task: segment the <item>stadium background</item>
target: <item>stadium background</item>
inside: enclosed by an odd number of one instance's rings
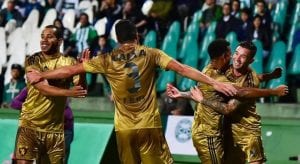
[[[261,88],[271,88],[281,84],[287,84],[290,88],[290,95],[279,99],[273,97],[258,100],[257,110],[262,117],[263,142],[269,163],[293,163],[287,158],[300,154],[300,143],[299,139],[300,133],[300,119],[299,104],[300,100],[299,79],[300,49],[299,39],[300,5],[300,0],[265,0],[271,5],[270,12],[272,17],[271,36],[272,43],[267,58],[264,54],[263,42],[259,40],[253,40],[259,49],[252,66],[258,73],[268,72],[277,66],[283,67],[283,76],[276,80],[272,80],[263,84]],[[94,88],[89,92],[89,96],[84,99],[72,99],[71,106],[74,112],[75,122],[75,136],[71,152],[70,163],[105,163],[117,163],[117,155],[113,129],[113,105],[104,95],[104,79],[98,75]],[[201,70],[209,61],[206,49],[208,44],[216,38],[215,29],[218,22],[211,22],[206,32],[200,35],[199,24],[203,13],[200,9],[203,1],[199,1],[199,9],[187,14],[186,19],[172,19],[165,25],[158,24],[161,28],[150,28],[141,34],[141,42],[148,46],[159,48],[180,61]],[[23,65],[25,56],[39,50],[39,40],[41,29],[52,22],[56,17],[60,17],[60,12],[56,13],[56,9],[49,9],[42,18],[37,18],[36,9],[31,12],[20,27],[12,28],[9,24],[0,29],[0,64],[2,69],[1,73],[6,79],[10,79],[10,67],[14,62]],[[10,109],[0,108],[0,162],[5,164],[10,157],[13,147],[17,125],[18,112]],[[65,26],[74,31],[77,25],[76,13],[83,12],[88,14],[92,23],[99,35],[108,33],[110,43],[115,47],[115,33],[104,31],[107,20],[106,16],[97,20],[93,9],[102,1],[80,1],[77,8],[66,10],[65,15],[61,17]],[[165,89],[168,82],[176,83],[180,89],[186,90],[197,83],[181,77],[170,71],[158,71],[157,93],[162,93]],[[162,2],[165,11],[167,4],[174,1],[147,1],[138,1],[141,5],[139,9],[145,14],[149,13],[152,7]],[[190,156],[174,154],[175,163],[199,163],[197,156]],[[237,33],[231,32],[224,37],[231,43],[231,50],[235,49],[238,43]],[[255,14],[255,1],[241,1],[241,7],[250,7]],[[167,115],[162,115],[164,125],[168,123]],[[6,6],[7,0],[2,3],[2,9]],[[122,1],[115,2],[122,6]],[[200,40],[197,36],[202,36]]]

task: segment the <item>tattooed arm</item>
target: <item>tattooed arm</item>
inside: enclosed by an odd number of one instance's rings
[[[214,100],[204,99],[203,96],[202,92],[197,88],[199,87],[192,87],[190,91],[190,96],[193,100],[209,107],[216,111],[217,112],[226,115],[232,112],[237,109],[237,108],[241,103],[240,101],[236,99],[232,99],[227,103],[223,103],[216,100]]]
[[[207,106],[213,109],[217,112],[222,114],[227,115],[236,110],[241,103],[239,100],[235,99],[230,99],[228,103],[224,103],[217,101],[210,100],[206,99],[203,99],[201,102],[202,104]]]

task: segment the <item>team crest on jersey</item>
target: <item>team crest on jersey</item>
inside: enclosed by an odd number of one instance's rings
[[[28,151],[28,147],[19,147],[19,152],[21,156],[22,154],[22,156],[26,155],[27,151]]]
[[[175,131],[175,137],[178,142],[183,143],[184,143],[190,140],[191,138],[191,133],[192,121],[188,119],[183,119],[181,120],[180,120],[176,126]]]

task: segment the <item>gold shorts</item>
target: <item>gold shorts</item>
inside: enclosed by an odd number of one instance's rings
[[[250,136],[238,136],[233,138],[233,142],[229,140],[228,139],[228,143],[226,139],[225,144],[225,160],[227,164],[238,163],[244,163],[248,162],[249,163],[259,161],[264,162],[267,160],[266,159],[263,148],[262,141],[260,136],[254,136],[248,135]]]
[[[15,146],[14,155],[16,160],[36,160],[36,163],[45,163],[58,164],[62,164],[64,159],[64,134],[62,133],[41,132],[28,128],[23,127],[19,127],[17,133]]]
[[[145,129],[140,129],[126,130],[116,131],[116,135],[119,155],[121,163],[128,164],[141,164],[139,163],[148,164],[169,164],[173,163],[173,159],[172,159],[170,151],[164,136],[161,128],[143,128]]]
[[[202,164],[223,164],[224,151],[223,146],[223,141],[222,137],[214,136],[205,136],[202,134],[192,133],[193,144],[196,149],[197,152]]]

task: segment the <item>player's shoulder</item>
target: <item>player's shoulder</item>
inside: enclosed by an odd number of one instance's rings
[[[65,55],[61,53],[60,56],[60,57],[62,60],[71,61],[75,61],[77,60],[73,57],[66,55]]]
[[[41,52],[37,52],[31,55],[26,58],[26,65],[33,65],[39,63],[40,63],[40,62],[42,59]]]
[[[207,75],[209,76],[210,75],[214,74],[215,70],[211,65],[212,64],[209,64],[203,68],[202,72]]]
[[[61,54],[60,53],[60,57],[59,62],[63,64],[69,65],[73,65],[73,64],[77,63],[77,60],[73,57],[67,55]]]

